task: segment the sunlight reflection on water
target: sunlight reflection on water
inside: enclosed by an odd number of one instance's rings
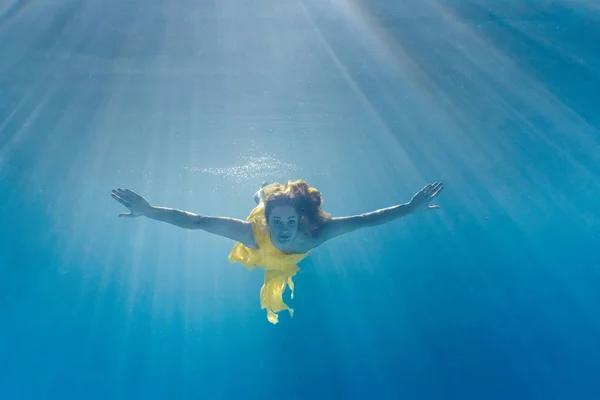
[[[282,162],[271,154],[265,154],[257,156],[238,156],[239,164],[227,167],[219,168],[208,168],[186,167],[184,168],[191,172],[200,172],[222,177],[238,183],[240,183],[255,179],[266,179],[288,174],[293,171],[297,171],[298,167],[294,164]]]

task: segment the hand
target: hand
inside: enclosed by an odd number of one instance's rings
[[[440,182],[436,182],[427,185],[422,189],[415,194],[409,203],[409,205],[414,211],[423,210],[427,210],[438,209],[441,207],[438,205],[429,205],[429,202],[440,193],[443,189],[443,184]]]
[[[152,207],[148,201],[134,192],[128,189],[113,189],[111,195],[114,199],[130,210],[130,213],[121,213],[117,216],[122,217],[128,217],[132,218],[145,215],[149,213],[152,209]]]

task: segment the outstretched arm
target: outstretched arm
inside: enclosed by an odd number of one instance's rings
[[[111,196],[120,203],[129,209],[130,213],[121,213],[118,217],[132,217],[144,216],[159,221],[164,222],[187,229],[200,229],[204,231],[234,240],[242,243],[248,247],[252,248],[256,247],[251,224],[245,221],[233,218],[203,216],[185,211],[163,207],[152,206],[147,200],[132,191],[128,189],[116,189],[112,191]]]
[[[245,221],[233,218],[204,216],[180,210],[162,207],[152,206],[151,210],[144,216],[159,221],[168,223],[186,229],[200,229],[212,234],[228,238],[242,243],[248,247],[252,248],[256,247],[251,224]]]
[[[443,185],[438,182],[427,185],[415,194],[409,203],[397,205],[390,207],[359,215],[333,218],[322,227],[317,233],[314,239],[320,244],[335,237],[348,233],[361,228],[370,227],[381,225],[405,216],[420,210],[424,210],[439,209],[438,205],[429,205],[430,201],[442,191]]]

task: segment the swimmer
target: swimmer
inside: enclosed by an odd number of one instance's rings
[[[111,194],[114,199],[127,208],[130,212],[120,213],[119,217],[133,218],[142,216],[187,229],[198,229],[236,241],[228,257],[230,263],[239,262],[247,268],[262,267],[265,271],[265,280],[260,292],[261,307],[267,311],[267,320],[275,325],[278,321],[278,312],[286,309],[292,316],[294,311],[283,302],[282,295],[288,286],[293,299],[294,285],[292,278],[300,268],[296,265],[307,256],[311,250],[334,238],[362,228],[378,226],[420,211],[440,209],[438,205],[430,205],[431,201],[443,190],[443,184],[439,182],[428,184],[414,195],[409,202],[353,216],[332,217],[322,209],[322,197],[320,192],[301,179],[284,183],[264,183],[254,196],[256,206],[245,220],[233,218],[206,216],[180,210],[151,205],[147,200],[129,189],[114,189]]]

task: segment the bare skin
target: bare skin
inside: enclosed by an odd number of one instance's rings
[[[354,231],[361,228],[378,226],[419,211],[439,209],[438,205],[429,204],[443,189],[442,183],[436,182],[427,185],[415,194],[409,202],[358,215],[332,218],[313,232],[308,234],[299,229],[299,217],[293,207],[287,206],[280,206],[274,207],[267,222],[272,245],[282,252],[291,254],[296,253],[304,253],[335,237]],[[257,248],[253,234],[251,224],[243,220],[232,218],[203,216],[185,211],[163,207],[153,206],[145,199],[129,189],[114,189],[111,194],[114,199],[127,208],[129,212],[119,214],[119,217],[133,218],[143,216],[187,229],[200,229],[213,234],[228,238],[241,243],[250,248]]]

